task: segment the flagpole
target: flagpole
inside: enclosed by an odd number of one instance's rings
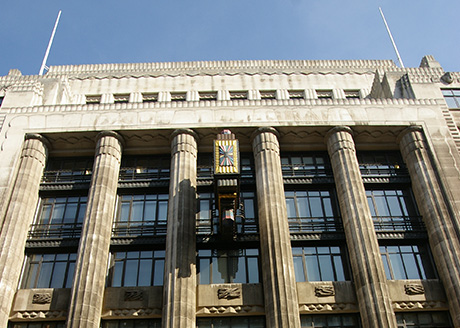
[[[51,47],[58,24],[61,14],[62,11],[60,10],[57,17],[52,33],[44,56],[42,64],[40,68],[39,75],[43,75],[45,67],[46,68],[47,68],[46,63]]]
[[[385,25],[389,36],[393,45],[395,51],[399,62],[402,69],[404,66],[403,62],[401,58],[395,42],[392,35],[386,20],[382,10],[380,6],[379,9],[379,10]]]

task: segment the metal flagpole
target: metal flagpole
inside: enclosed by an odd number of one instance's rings
[[[401,58],[395,42],[392,35],[386,20],[382,10],[379,6],[379,10],[385,25],[389,36],[393,45],[395,51],[399,62],[402,69],[404,66],[403,62]]]
[[[60,17],[62,11],[60,10],[57,17],[52,33],[49,41],[48,46],[45,53],[42,64],[40,68],[39,75],[43,75],[44,71],[45,68],[49,68],[46,65],[46,63],[50,50],[54,37],[58,24]]]

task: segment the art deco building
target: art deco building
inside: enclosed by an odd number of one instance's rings
[[[244,61],[52,66],[44,76],[24,76],[14,69],[0,79],[0,327],[23,328],[243,328],[460,327],[460,73],[447,73],[432,56],[425,56],[419,67],[402,69],[384,60],[314,61]]]

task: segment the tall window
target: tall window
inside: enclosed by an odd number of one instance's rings
[[[265,321],[263,317],[223,317],[221,318],[197,318],[196,328],[265,328]]]
[[[293,247],[292,249],[296,279],[298,282],[311,281],[344,281],[349,279],[348,270],[344,267],[344,263],[347,263],[345,259],[344,249],[338,246],[309,246],[307,247]]]
[[[123,287],[146,286],[163,286],[163,280],[165,256],[165,250],[150,250],[147,251],[114,252],[112,255],[112,263],[109,272],[109,277],[108,281],[110,287]]]
[[[199,275],[199,280],[200,284],[238,283],[259,283],[259,253],[258,249],[203,249],[198,251],[198,259],[197,259]]]
[[[168,204],[168,194],[142,194],[138,195],[119,195],[118,209],[114,223],[113,234],[115,236],[159,235],[166,235]]]
[[[79,237],[80,235],[86,209],[87,197],[50,197],[41,199],[39,213],[35,224],[31,228],[29,235],[30,238],[66,238]]]
[[[286,201],[289,226],[291,232],[315,231],[336,231],[341,229],[336,200],[334,195],[328,190],[301,190],[296,191],[285,191],[285,195]]]
[[[442,93],[447,104],[449,108],[454,109],[460,108],[460,89],[444,89],[443,88]]]
[[[408,312],[396,313],[397,324],[398,328],[449,328],[453,327],[448,312],[441,312]]]
[[[384,266],[387,279],[392,280],[419,279],[431,279],[436,278],[436,276],[433,264],[428,247],[428,245],[417,245],[414,244],[410,245],[398,245],[392,246],[388,245],[384,246],[380,246],[380,250]]]
[[[71,288],[75,266],[76,254],[74,253],[63,253],[61,254],[28,254],[26,261],[26,267],[24,274],[22,286],[27,289],[32,288]]]
[[[374,226],[376,230],[401,230],[405,231],[418,230],[424,230],[423,222],[417,211],[413,197],[410,189],[393,188],[391,189],[381,189],[367,188],[366,193],[369,206],[374,222]]]
[[[361,327],[359,319],[357,315],[353,314],[337,314],[323,315],[317,314],[315,315],[301,315],[301,327],[304,328],[357,328]]]

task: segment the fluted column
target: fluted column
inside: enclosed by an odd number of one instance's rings
[[[117,193],[117,187],[122,149],[122,137],[114,131],[103,131],[98,136],[91,184],[88,196],[88,203],[80,241],[75,271],[75,276],[72,288],[71,302],[67,324],[67,328],[99,328],[102,308],[106,273],[109,256],[109,251],[115,205]]]
[[[410,174],[416,201],[425,223],[433,256],[448,299],[450,311],[455,327],[460,327],[460,245],[456,231],[458,232],[460,221],[459,213],[451,209],[444,196],[432,163],[422,129],[414,126],[403,131],[399,137],[401,152]]]
[[[12,303],[19,279],[24,258],[24,250],[28,232],[32,223],[38,200],[40,183],[48,153],[48,141],[43,137],[36,134],[28,134],[24,143],[21,155],[18,173],[14,185],[11,198],[5,213],[4,224],[1,231],[0,242],[0,327],[7,327],[8,319],[10,312]]]
[[[396,320],[392,308],[377,239],[374,228],[372,217],[369,209],[356,155],[355,145],[352,136],[351,128],[346,127],[337,127],[330,130],[326,138],[328,150],[332,165],[349,253],[355,287],[357,295],[362,323],[364,328],[387,328],[396,327]]]
[[[175,130],[172,137],[171,152],[171,165],[166,246],[165,272],[164,287],[162,328],[194,328],[196,324],[196,192],[197,158],[197,138],[193,130]]]
[[[255,161],[258,203],[262,272],[267,328],[283,328],[300,327],[299,307],[296,286],[285,198],[281,166],[279,145],[276,130],[272,128],[262,128],[257,130],[253,140],[253,149]]]

